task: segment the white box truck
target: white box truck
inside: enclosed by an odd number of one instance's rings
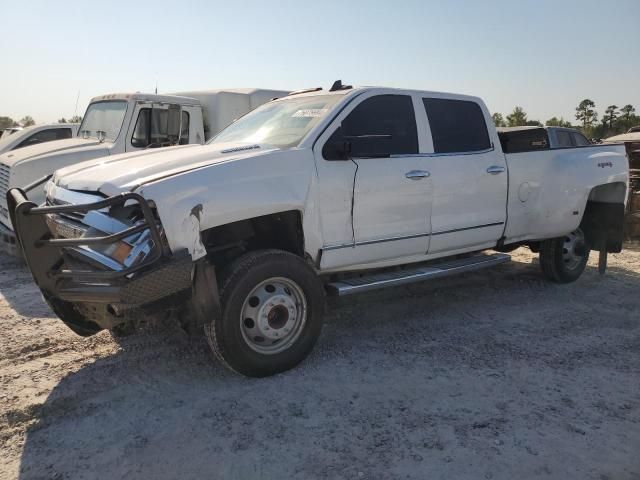
[[[255,108],[273,99],[287,95],[289,91],[261,89],[224,89],[164,95],[139,93],[117,93],[98,96],[91,100],[75,137],[26,147],[0,155],[0,243],[5,251],[19,255],[5,197],[9,188],[26,186],[66,166],[127,152],[133,152],[154,148],[203,143],[236,119]],[[41,188],[31,192],[32,199],[39,204],[44,201],[44,193]]]

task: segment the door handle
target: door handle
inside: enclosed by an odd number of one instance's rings
[[[495,166],[495,165],[487,168],[487,173],[495,175],[501,173],[505,172],[505,167],[501,166]]]
[[[412,180],[419,180],[430,176],[430,174],[428,171],[420,170],[413,170],[406,173],[405,172],[405,177]]]

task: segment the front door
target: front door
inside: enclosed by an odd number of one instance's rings
[[[321,265],[330,268],[359,265],[402,258],[423,257],[428,250],[430,227],[431,179],[427,166],[430,158],[419,155],[419,143],[415,115],[413,96],[393,94],[366,96],[346,115],[333,135],[343,137],[351,149],[349,161],[355,168],[352,189],[352,202],[349,206],[351,226],[349,237],[324,248]]]

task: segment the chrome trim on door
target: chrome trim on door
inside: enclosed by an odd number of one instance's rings
[[[434,232],[430,235],[434,236],[453,233],[469,230],[488,227],[504,225],[504,222],[495,222],[493,223],[475,226],[459,228],[458,229],[454,229],[443,231]]]
[[[419,180],[430,176],[430,174],[428,171],[420,170],[412,170],[410,171],[405,173],[405,177],[412,180]]]
[[[497,222],[493,223],[481,225],[436,232],[430,233],[411,234],[411,235],[391,237],[345,244],[333,244],[322,247],[321,251],[328,251],[346,248],[352,248],[358,246],[363,246],[400,240],[412,239],[416,238],[434,236],[452,233],[481,228],[504,225],[504,222]]]
[[[505,172],[505,168],[506,167],[493,165],[487,168],[487,173],[495,175],[501,173]]]
[[[435,153],[428,153],[406,154],[394,154],[390,155],[390,158],[426,158],[437,157],[456,156],[471,155],[482,154],[491,152],[495,150],[494,146],[487,149],[477,151],[459,152]]]
[[[322,247],[322,251],[327,251],[358,246],[362,246],[393,241],[411,239],[430,236],[430,233],[421,233],[417,234],[414,234],[403,236],[390,237],[353,243],[343,244],[335,244]]]

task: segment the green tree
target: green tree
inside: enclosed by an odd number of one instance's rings
[[[565,121],[561,116],[558,120],[555,116],[545,122],[546,126],[557,127],[564,127],[568,128],[572,127],[572,125],[569,121]]]
[[[527,115],[524,111],[522,107],[516,106],[511,114],[507,115],[506,119],[509,127],[521,126],[526,125],[527,119]]]
[[[506,127],[507,125],[502,114],[497,112],[492,114],[492,119],[495,126],[496,127]]]
[[[0,116],[0,130],[2,130],[19,125],[12,118],[4,116]]]
[[[31,116],[27,115],[21,119],[19,123],[24,127],[28,127],[34,125],[35,125],[35,121]]]
[[[576,119],[582,122],[584,131],[588,129],[587,128],[592,126],[595,121],[597,121],[597,113],[595,110],[595,104],[592,100],[588,99],[584,99],[576,108]]]
[[[628,123],[630,121],[635,112],[635,108],[632,105],[628,104],[619,109],[623,119],[624,118]]]
[[[609,129],[612,129],[615,121],[618,117],[618,111],[617,113],[618,107],[615,105],[609,105],[605,111],[605,115],[603,117],[603,124],[607,125],[608,124]]]
[[[538,126],[542,127],[543,125],[540,121],[536,120],[528,120],[525,122],[525,126]]]
[[[83,117],[78,115],[74,115],[74,116],[70,118],[68,122],[71,123],[81,123],[83,118]]]
[[[63,117],[59,119],[58,118],[58,123],[62,124],[67,123],[67,120]]]

